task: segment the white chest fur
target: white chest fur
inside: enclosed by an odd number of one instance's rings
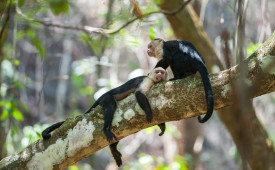
[[[155,48],[155,58],[157,58],[159,60],[163,59],[163,43],[159,45]]]
[[[141,92],[145,94],[146,93],[148,92],[150,88],[154,85],[154,83],[150,78],[146,77],[140,85],[139,88],[140,90],[141,88]]]

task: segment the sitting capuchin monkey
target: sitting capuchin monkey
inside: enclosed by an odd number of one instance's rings
[[[111,131],[111,126],[114,114],[117,107],[117,103],[116,102],[121,100],[125,98],[132,93],[135,92],[135,96],[137,101],[141,108],[145,111],[146,117],[147,122],[151,122],[153,118],[152,111],[150,104],[146,96],[146,94],[152,86],[156,83],[158,83],[167,79],[167,74],[164,68],[159,67],[154,69],[146,76],[142,76],[134,78],[128,81],[120,86],[110,90],[104,94],[97,100],[95,102],[88,111],[85,112],[85,114],[89,113],[92,109],[99,105],[101,105],[104,112],[104,124],[103,131],[108,141],[110,142],[114,139],[117,139],[115,135]],[[116,148],[118,141],[110,145],[111,152],[118,166],[122,165],[121,154]],[[59,127],[65,122],[63,121],[54,124],[43,131],[42,134],[43,140],[51,138],[51,132]],[[160,136],[164,134],[165,128],[165,122],[158,125],[161,130]]]
[[[213,108],[214,102],[211,85],[208,72],[203,59],[193,44],[189,42],[180,40],[166,41],[159,39],[155,39],[148,44],[147,52],[149,56],[157,58],[159,60],[155,67],[161,67],[165,69],[170,66],[174,76],[173,80],[181,79],[190,75],[194,75],[197,71],[200,73],[204,87],[207,105],[207,111],[206,115],[202,118],[198,115],[198,122],[202,123],[206,122],[211,116],[213,112]]]

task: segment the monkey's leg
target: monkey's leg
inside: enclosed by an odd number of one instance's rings
[[[162,132],[158,135],[161,136],[164,134],[166,127],[165,123],[158,124],[159,128],[160,126],[161,131]]]
[[[147,98],[142,92],[138,91],[135,92],[135,96],[137,100],[137,101],[141,108],[145,111],[146,115],[147,122],[151,123],[149,122],[151,122],[153,117],[151,107],[149,102]]]
[[[116,142],[114,143],[109,146],[112,154],[116,162],[117,166],[121,166],[122,165],[122,161],[121,156],[122,156],[120,152],[117,150],[117,146],[118,142]]]
[[[111,132],[111,126],[114,114],[115,111],[117,106],[116,101],[112,95],[108,96],[105,96],[104,100],[102,102],[102,107],[104,111],[104,125],[103,130],[106,137],[109,142],[110,142],[114,139],[117,139],[115,135]]]

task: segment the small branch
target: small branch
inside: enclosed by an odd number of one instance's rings
[[[105,35],[110,34],[114,34],[118,32],[140,18],[136,17],[135,17],[124,24],[118,28],[114,30],[108,29],[99,28],[88,26],[72,26],[54,23],[53,23],[50,21],[44,21],[27,17],[21,10],[17,4],[16,8],[16,12],[23,18],[28,21],[33,22],[39,23],[45,26],[50,27],[55,27],[65,29],[69,29],[77,31],[80,31],[88,33],[92,33],[105,34]],[[161,10],[150,12],[143,15],[143,18],[147,17],[153,14],[162,13],[166,15],[174,15],[181,11],[191,0],[187,0],[189,1],[184,2],[181,7],[173,11],[169,11]]]

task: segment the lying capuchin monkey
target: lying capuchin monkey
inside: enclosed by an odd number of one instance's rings
[[[153,117],[151,107],[149,102],[146,96],[146,94],[152,86],[156,83],[163,81],[167,79],[167,73],[163,68],[159,67],[154,69],[146,76],[142,76],[134,78],[128,81],[120,86],[116,88],[112,89],[104,94],[97,100],[95,102],[89,110],[85,112],[85,114],[90,112],[94,108],[99,105],[101,105],[104,112],[104,125],[103,130],[106,137],[110,143],[113,139],[117,139],[115,135],[111,131],[111,126],[114,114],[117,107],[117,103],[116,102],[121,100],[127,97],[131,93],[135,92],[135,96],[137,101],[141,108],[145,111],[147,122],[151,122]],[[118,141],[110,145],[111,152],[118,166],[122,165],[121,154],[116,148]],[[59,127],[65,122],[63,121],[54,124],[43,131],[42,134],[43,140],[51,138],[51,132]],[[164,134],[165,130],[165,122],[158,125],[161,130],[160,136]]]
[[[148,44],[147,52],[149,56],[157,58],[159,60],[155,67],[161,67],[165,69],[170,66],[174,76],[173,80],[181,79],[190,75],[194,75],[197,71],[200,73],[204,87],[207,104],[207,111],[206,115],[202,118],[198,115],[198,122],[202,123],[206,122],[211,116],[213,112],[213,106],[214,102],[211,85],[208,72],[203,59],[193,44],[189,42],[180,40],[166,41],[159,39],[155,39]]]

